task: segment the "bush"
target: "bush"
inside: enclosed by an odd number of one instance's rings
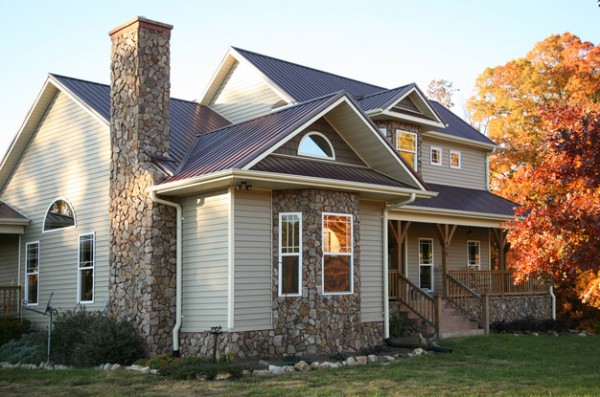
[[[406,314],[395,314],[390,317],[389,325],[390,329],[390,337],[394,338],[407,336],[413,334],[417,332],[416,320],[408,318]]]
[[[17,340],[30,329],[31,325],[29,321],[25,319],[11,318],[2,318],[0,321],[0,346],[4,345],[4,344],[13,339]]]
[[[39,364],[47,360],[47,333],[44,331],[39,331],[26,334],[23,334],[19,340],[11,340],[2,346],[0,348],[0,361],[7,362],[14,364],[20,363],[35,364]]]
[[[52,338],[52,357],[56,363],[79,367],[87,367],[99,365],[105,363],[118,363],[124,365],[129,365],[135,360],[143,356],[142,340],[137,336],[133,327],[128,321],[111,317],[100,311],[88,311],[83,307],[59,313],[54,323]]]
[[[556,321],[549,319],[545,320],[541,320],[529,317],[510,321],[497,321],[490,324],[490,329],[495,332],[500,333],[527,332],[542,332],[555,331],[560,332],[567,329],[567,324],[563,321]]]
[[[192,357],[187,358],[182,358],[171,362],[159,371],[160,375],[179,380],[184,380],[204,378],[208,380],[212,380],[220,373],[230,373],[234,379],[242,376],[242,371],[246,368],[240,365],[231,363],[211,363],[204,358]]]
[[[170,354],[162,354],[149,358],[145,358],[136,360],[134,364],[140,365],[142,366],[146,366],[152,369],[161,369],[172,364],[174,362],[179,360],[179,357],[174,357]]]

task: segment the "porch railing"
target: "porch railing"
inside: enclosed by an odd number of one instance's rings
[[[22,291],[21,286],[0,286],[0,317],[13,317],[22,318]]]
[[[541,295],[548,294],[548,284],[532,278],[528,280],[516,285],[512,277],[512,272],[508,271],[469,270],[468,270],[463,271],[449,271],[449,274],[457,281],[481,295],[499,296],[508,295]]]
[[[434,328],[436,333],[439,335],[440,329],[440,307],[439,300],[425,292],[418,287],[402,275],[396,272],[396,280],[395,284],[397,289],[396,299],[428,324]]]
[[[473,320],[478,322],[479,326],[483,328],[485,333],[489,333],[489,302],[486,295],[481,295],[472,289],[462,283],[451,275],[447,273],[446,278],[446,299],[468,316]]]

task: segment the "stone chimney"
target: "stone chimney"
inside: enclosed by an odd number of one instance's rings
[[[111,109],[110,131],[111,135],[110,226],[110,255],[109,306],[113,315],[124,316],[132,319],[140,333],[146,340],[148,353],[155,354],[170,351],[170,331],[174,321],[175,279],[175,211],[171,208],[156,204],[150,198],[146,188],[154,185],[163,177],[151,162],[153,156],[167,156],[169,144],[170,72],[170,56],[169,43],[172,26],[138,17],[109,32],[112,41],[111,56]]]

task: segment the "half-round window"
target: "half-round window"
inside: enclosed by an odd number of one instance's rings
[[[62,199],[58,199],[52,203],[48,209],[44,222],[43,231],[48,231],[60,229],[75,226],[75,214],[73,208],[70,203]]]
[[[322,158],[334,160],[335,158],[335,154],[332,146],[330,142],[323,134],[316,132],[312,132],[305,135],[300,142],[298,148],[298,155],[318,158]]]

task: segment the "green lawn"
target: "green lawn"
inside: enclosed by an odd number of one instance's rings
[[[600,396],[600,337],[569,337],[493,335],[447,341],[442,344],[454,348],[454,353],[428,355],[394,362],[388,366],[375,365],[290,375],[265,379],[250,378],[229,382],[172,381],[151,375],[135,374],[123,371],[107,372],[92,370],[77,370],[59,371],[0,369],[0,395],[53,396],[57,395],[90,396],[94,395],[111,396],[133,395],[156,396],[401,396]]]

